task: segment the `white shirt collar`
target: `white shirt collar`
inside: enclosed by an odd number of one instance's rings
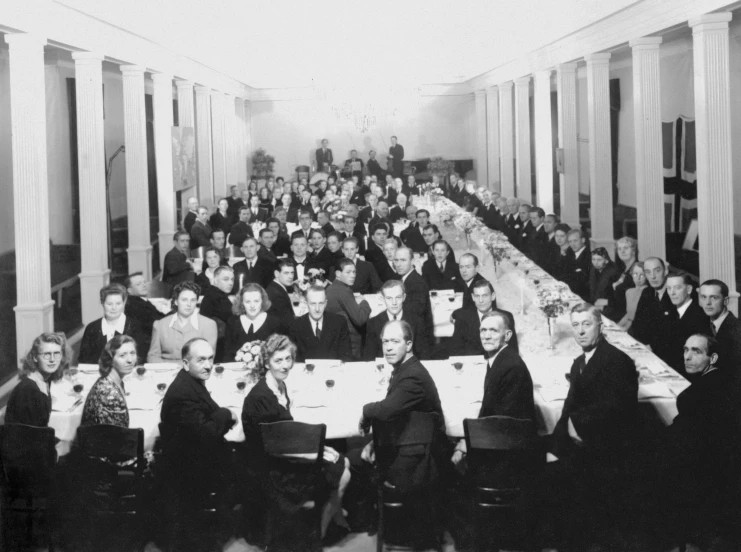
[[[541,223],[536,229],[536,231],[539,230],[544,226],[544,223]]]
[[[677,307],[677,311],[679,315],[680,318],[682,318],[684,314],[692,303],[692,299],[690,298],[681,306]]]
[[[583,246],[579,251],[575,253],[575,258],[579,258],[579,256],[583,253],[586,248],[586,246]]]
[[[396,316],[396,320],[400,320],[403,319],[403,308]],[[393,320],[393,315],[387,310],[386,312],[388,317],[389,317],[389,320]]]
[[[587,364],[590,360],[594,354],[596,350],[596,347],[594,347],[591,351],[587,352],[584,352],[585,358],[585,364]]]
[[[497,357],[507,345],[507,343],[506,343],[487,361],[488,363],[488,367],[490,368],[493,364],[495,360]]]
[[[120,334],[124,334],[124,330],[126,321],[126,314],[121,314],[117,320],[113,324],[109,323],[105,317],[102,318],[101,328],[102,332],[108,340],[112,339],[117,331]]]
[[[265,376],[265,380],[268,387],[271,391],[276,397],[280,405],[287,409],[288,401],[287,395],[281,390],[280,383],[276,380],[272,373],[268,370]]]
[[[406,274],[400,277],[403,279],[401,280],[405,282],[408,277],[412,272],[414,269],[411,270]]]
[[[267,317],[267,312],[261,312],[255,319],[254,321],[251,320],[244,314],[240,316],[240,321],[245,332],[245,334],[249,332],[250,325],[252,324],[253,332],[257,332],[262,326],[265,322]]]
[[[198,315],[196,311],[186,320],[186,324],[188,321],[195,330],[199,330],[198,319]],[[176,322],[179,318],[177,314],[173,314],[170,322],[168,327],[172,328]]]

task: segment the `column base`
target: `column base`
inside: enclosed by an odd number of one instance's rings
[[[53,308],[55,303],[52,299],[39,303],[32,303],[20,304],[14,307],[16,326],[16,338],[18,358],[20,358],[29,351],[35,338],[40,334],[46,332],[51,332],[54,330],[53,319]]]
[[[598,247],[602,247],[606,249],[609,254],[614,258],[615,239],[611,237],[603,237],[601,238],[595,237],[590,239],[592,251],[593,250]]]
[[[127,249],[128,259],[128,270],[129,274],[136,272],[141,272],[147,281],[151,280],[152,276],[152,245],[149,246],[132,246]]]
[[[99,294],[100,289],[110,283],[110,269],[82,272],[79,274],[81,293],[82,321],[86,325],[100,317],[101,313]]]
[[[172,248],[174,244],[173,239],[175,232],[170,230],[158,232],[159,253],[160,261],[160,268],[163,269],[164,267],[164,260],[166,255]]]

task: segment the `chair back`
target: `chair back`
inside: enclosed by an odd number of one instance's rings
[[[226,256],[229,258],[236,257],[242,257],[245,255],[237,245],[228,245],[225,249]]]
[[[467,449],[468,451],[477,450],[500,451],[524,451],[533,450],[536,446],[536,432],[533,420],[520,419],[504,416],[492,416],[478,419],[464,419],[464,431]]]
[[[127,428],[111,425],[104,424],[98,425],[79,427],[77,431],[77,438],[80,452],[87,456],[117,460],[136,459],[135,471],[143,470],[145,464],[144,459],[144,430],[140,428]]]
[[[55,433],[53,428],[45,427],[38,427],[22,424],[6,424],[0,427],[0,462],[2,466],[2,484],[9,492],[9,496],[44,496],[48,494],[56,462]]]
[[[316,454],[317,463],[321,463],[325,444],[326,424],[310,424],[293,421],[280,421],[271,423],[259,423],[265,454],[276,457],[285,457],[291,455]]]
[[[203,246],[193,249],[191,249],[190,253],[190,257],[194,259],[205,259],[205,249],[207,249]]]
[[[403,161],[403,173],[405,176],[414,175],[416,174],[417,168],[411,161]]]
[[[413,412],[388,422],[373,421],[373,435],[375,448],[392,446],[425,445],[432,444],[438,424],[439,414],[432,412]]]
[[[310,173],[310,167],[305,165],[301,165],[296,167],[296,171],[297,177],[300,181],[301,178],[305,178],[309,179]]]

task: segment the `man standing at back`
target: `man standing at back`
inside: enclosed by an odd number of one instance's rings
[[[320,172],[325,172],[329,173],[331,165],[333,164],[333,155],[332,150],[328,148],[328,139],[322,139],[321,143],[321,147],[316,150],[316,170]]]
[[[397,143],[397,136],[391,136],[391,145],[389,148],[388,157],[392,159],[392,174],[394,178],[403,178],[403,168],[404,150],[403,146]]]

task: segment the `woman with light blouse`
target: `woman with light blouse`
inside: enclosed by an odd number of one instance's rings
[[[198,337],[205,339],[215,349],[218,336],[217,324],[212,320],[196,313],[198,299],[201,291],[200,286],[192,282],[181,282],[175,286],[172,293],[173,313],[154,323],[151,345],[147,358],[147,362],[173,362],[182,360],[181,350],[184,344],[191,339]]]

